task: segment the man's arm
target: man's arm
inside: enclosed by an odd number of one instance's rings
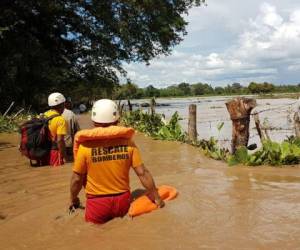
[[[78,207],[80,202],[78,196],[78,195],[82,187],[84,178],[84,175],[73,172],[70,183],[70,207],[75,206],[73,207]]]
[[[65,146],[64,135],[57,135],[57,144],[59,152],[60,152],[66,162],[66,160],[67,158]]]
[[[152,176],[148,169],[143,165],[139,166],[134,168],[135,172],[139,178],[142,184],[147,190],[150,194],[154,200],[155,204],[159,206],[159,207],[163,207],[165,205],[163,200],[161,199],[159,195],[156,187]]]
[[[76,134],[79,130],[80,132],[80,126],[76,116],[75,115],[74,122],[74,134]]]

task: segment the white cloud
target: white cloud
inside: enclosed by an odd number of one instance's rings
[[[297,65],[292,65],[288,66],[288,70],[291,71],[300,71],[300,64],[295,64]]]
[[[261,13],[263,14],[262,19],[263,19],[263,23],[274,28],[275,28],[281,25],[283,21],[282,17],[276,13],[278,12],[277,11],[275,6],[271,5],[268,3],[263,3],[261,6]]]
[[[213,68],[217,68],[224,67],[224,62],[217,53],[212,53],[207,57],[207,61],[206,63],[208,67]]]
[[[300,69],[300,2],[296,5],[291,1],[286,0],[285,5],[279,5],[276,0],[263,3],[257,0],[253,0],[253,4],[230,0],[226,1],[217,0],[206,7],[193,9],[188,17],[190,22],[189,31],[189,41],[176,48],[171,56],[154,59],[148,67],[141,64],[132,64],[124,66],[128,71],[128,76],[142,87],[152,84],[160,87],[173,84],[177,84],[183,81],[192,83],[197,82],[209,82],[215,85],[237,82],[246,83],[253,81],[271,81],[281,83],[298,81],[296,71]],[[211,46],[206,42],[206,51],[196,46],[206,39],[212,42]],[[281,74],[286,78],[289,71],[293,71],[292,78],[288,79],[281,78]],[[205,33],[213,31],[217,23],[216,31],[221,31],[213,33],[213,39],[209,38],[212,33]],[[238,9],[251,12],[250,16],[245,15],[246,12],[238,11]],[[227,36],[228,32],[234,35]]]

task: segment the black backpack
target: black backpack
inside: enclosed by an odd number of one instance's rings
[[[59,116],[58,113],[47,118],[43,117],[44,118],[34,118],[26,122],[20,126],[21,140],[19,149],[22,154],[29,158],[32,166],[34,166],[32,163],[32,159],[38,162],[44,158],[50,151],[52,147],[52,143],[51,136],[48,126],[48,122],[55,117]]]

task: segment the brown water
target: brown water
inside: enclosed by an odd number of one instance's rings
[[[299,167],[277,168],[264,167],[256,168],[237,167],[231,168],[220,162],[207,159],[196,148],[175,142],[154,141],[140,134],[136,134],[136,141],[142,152],[144,161],[154,176],[157,184],[166,184],[175,186],[181,192],[178,198],[167,203],[166,208],[132,219],[126,218],[114,220],[102,226],[96,226],[84,222],[84,210],[68,216],[67,209],[69,194],[69,180],[71,173],[71,163],[59,168],[30,168],[26,159],[20,156],[17,150],[17,135],[0,134],[0,141],[0,249],[140,249],[269,249],[300,249],[300,174]],[[136,176],[132,175],[132,191],[141,187]],[[81,191],[81,201],[85,199]]]

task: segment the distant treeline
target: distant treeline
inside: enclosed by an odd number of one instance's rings
[[[227,86],[223,87],[218,86],[213,88],[210,84],[204,83],[195,83],[197,84],[182,83],[164,88],[155,88],[154,86],[150,85],[145,88],[140,88],[135,84],[129,82],[129,83],[120,86],[116,90],[114,94],[115,99],[137,99],[151,97],[177,97],[192,96],[215,95],[231,95],[238,94],[236,95],[249,94],[259,94],[282,93],[291,93],[300,92],[300,84],[296,85],[275,85],[271,83],[266,82],[262,83],[251,82],[248,86],[243,86],[239,83],[228,84]]]

